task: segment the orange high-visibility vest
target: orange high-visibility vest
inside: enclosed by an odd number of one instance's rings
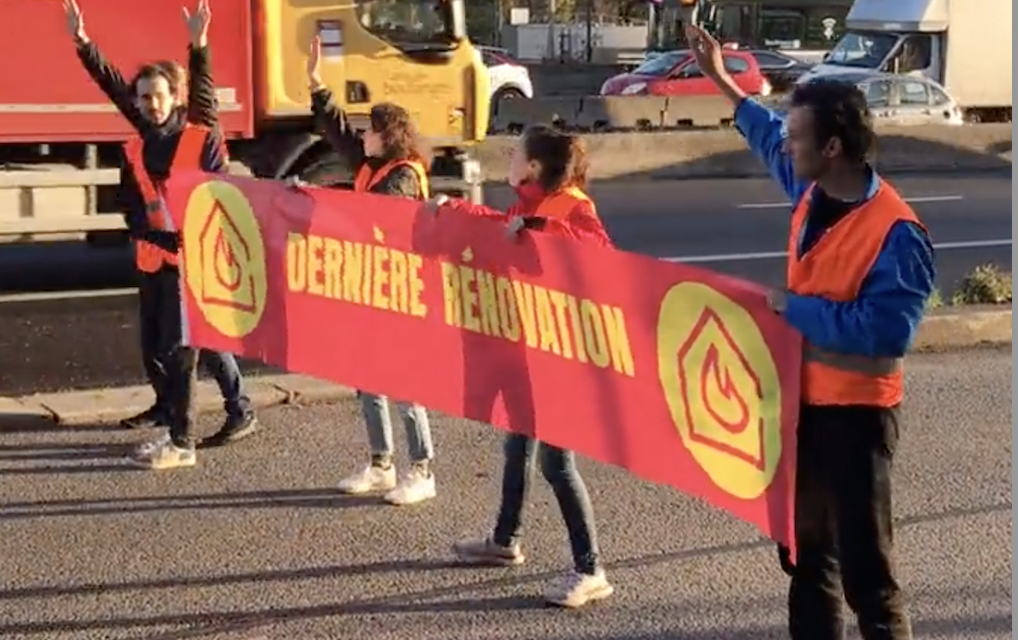
[[[800,258],[799,243],[807,219],[813,187],[806,192],[792,216],[788,253],[787,283],[790,291],[802,296],[817,296],[837,302],[849,302],[855,300],[878,257],[893,226],[900,222],[920,223],[913,210],[890,185],[881,181],[874,197],[836,223]],[[807,344],[804,348],[804,358],[802,382],[802,401],[807,404],[840,406],[851,405],[890,407],[900,404],[903,397],[903,358],[886,358],[830,353]]]
[[[407,166],[414,170],[419,180],[422,198],[426,199],[430,198],[430,186],[427,171],[421,162],[410,160],[397,160],[389,162],[373,171],[366,162],[362,165],[355,177],[354,192],[370,192],[372,188],[381,182],[392,171],[398,167]]]
[[[145,169],[143,152],[144,142],[139,135],[124,143],[124,154],[144,203],[148,223],[151,229],[162,230],[166,228],[166,218],[161,198],[161,186],[154,183]],[[170,175],[177,170],[201,170],[201,159],[204,146],[210,132],[209,128],[188,123],[180,132],[178,144],[170,165]],[[137,240],[135,244],[136,266],[140,272],[154,273],[164,266],[175,266],[178,262],[177,255],[143,240]]]
[[[558,220],[565,220],[572,211],[581,203],[588,203],[596,217],[596,208],[591,198],[582,190],[576,187],[567,187],[545,197],[538,205],[530,216]]]

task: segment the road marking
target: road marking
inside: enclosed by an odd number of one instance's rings
[[[108,289],[77,291],[34,292],[0,295],[0,303],[33,302],[101,298],[133,295],[137,293],[137,288],[120,288],[118,289]]]
[[[697,263],[734,262],[779,259],[787,258],[787,252],[753,252],[751,253],[743,253],[685,256],[671,256],[659,258],[665,261],[690,264]],[[1012,239],[1005,240],[993,240],[934,243],[934,249],[939,251],[950,250],[1012,246]]]
[[[942,195],[940,196],[921,196],[904,198],[905,202],[913,204],[944,202],[954,202],[964,200],[964,195]],[[762,203],[740,204],[735,207],[738,209],[750,210],[759,209],[786,209],[792,206],[790,202],[782,202],[778,203]]]
[[[137,288],[122,288],[116,289],[78,291],[38,292],[0,295],[0,304],[10,303],[89,299],[130,296],[137,294]],[[663,261],[689,264],[702,263],[755,261],[760,260],[782,259],[787,256],[787,252],[753,252],[743,253],[683,256],[668,256],[658,258]],[[1012,246],[1012,239],[990,240],[934,243],[934,249],[939,250],[955,250]]]

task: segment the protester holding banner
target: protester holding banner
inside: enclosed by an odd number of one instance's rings
[[[320,75],[321,41],[315,37],[310,48],[307,71],[312,97],[312,110],[321,131],[337,153],[341,155],[355,172],[354,190],[424,200],[430,196],[427,173],[428,153],[419,140],[408,112],[397,105],[385,103],[376,105],[371,109],[369,127],[362,136],[350,127],[345,114],[336,104],[332,92],[324,86]],[[396,505],[414,504],[436,497],[436,484],[432,469],[433,449],[429,418],[425,408],[415,403],[395,402],[405,427],[410,468],[398,481],[393,458],[393,433],[388,400],[385,396],[359,391],[371,453],[369,465],[339,482],[339,490],[349,494],[384,492],[384,501]]]
[[[145,65],[130,82],[105,59],[86,33],[82,11],[74,0],[65,0],[64,5],[68,31],[76,43],[80,60],[93,79],[144,140],[143,163],[152,176],[164,175],[173,158],[180,131],[190,124],[211,127],[216,126],[215,88],[211,77],[207,37],[210,13],[206,0],[202,0],[194,12],[184,11],[190,38],[188,75],[176,62],[165,60]],[[125,428],[167,427],[170,420],[170,365],[165,361],[168,343],[173,343],[179,328],[165,329],[166,317],[163,311],[171,305],[180,306],[177,268],[168,266],[151,272],[141,271],[139,286],[141,348],[145,370],[157,397],[151,408],[122,422]],[[235,358],[231,355],[202,350],[201,362],[213,375],[223,395],[227,414],[223,427],[212,439],[217,442],[237,439],[254,431],[256,424]],[[143,235],[151,230],[128,160],[122,168],[120,194],[129,231],[137,246],[144,245]]]
[[[506,437],[501,503],[493,532],[489,537],[459,542],[452,549],[459,559],[468,563],[510,566],[522,564],[525,559],[519,542],[522,529],[522,516],[527,497],[534,458],[539,458],[542,474],[552,487],[568,531],[575,570],[554,583],[545,597],[551,604],[572,608],[609,597],[613,592],[600,560],[593,510],[585,484],[577,470],[574,453],[538,441],[522,433],[512,433]],[[521,138],[510,160],[509,179],[520,200],[508,210],[510,233],[519,233],[526,229],[546,232],[600,246],[611,246],[611,242],[597,215],[594,203],[582,190],[586,182],[587,166],[586,152],[581,139],[543,126],[530,128]],[[439,196],[431,202],[433,209],[447,208],[506,221],[506,214],[461,200],[452,200]]]
[[[789,621],[792,640],[840,640],[845,635],[841,593],[855,613],[863,640],[907,640],[913,636],[893,558],[893,528],[891,504],[891,467],[898,440],[903,389],[903,361],[932,292],[935,273],[930,237],[912,209],[866,162],[876,138],[864,96],[853,84],[821,80],[796,88],[786,122],[751,98],[725,73],[719,43],[701,29],[691,28],[687,33],[699,67],[736,106],[735,124],[794,203],[789,244],[787,291],[772,292],[769,305],[805,337],[795,511],[796,558],[782,552],[791,581]]]

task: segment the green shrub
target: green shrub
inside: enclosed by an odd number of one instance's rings
[[[987,264],[978,267],[961,281],[952,298],[952,304],[962,305],[983,304],[1012,304],[1012,274],[1001,270],[992,264]]]

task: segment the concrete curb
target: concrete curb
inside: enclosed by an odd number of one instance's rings
[[[51,428],[55,426],[82,427],[110,424],[148,408],[153,401],[152,390],[146,386],[38,394],[14,398],[0,396],[0,432]],[[931,314],[921,326],[914,347],[916,353],[991,345],[1012,344],[1012,313],[1010,305],[1005,309],[986,307],[965,311],[947,310]],[[247,380],[247,391],[255,407],[260,409],[289,404],[308,404],[338,401],[352,396],[354,391],[347,387],[296,374],[256,376]],[[197,403],[200,412],[221,411],[223,401],[214,383],[203,381],[199,386]]]
[[[16,398],[0,397],[0,432],[54,426],[98,426],[115,423],[124,418],[138,413],[150,407],[154,399],[152,389],[147,386],[128,387],[36,394]],[[251,377],[245,381],[246,390],[254,407],[260,409],[282,405],[305,404],[336,401],[352,396],[355,391],[346,387],[297,374],[283,374]],[[212,381],[201,381],[196,400],[199,412],[221,411],[223,402],[218,388]]]
[[[989,307],[978,308],[968,311],[943,310],[932,314],[926,318],[921,326],[913,346],[913,351],[922,352],[1004,344],[1012,344],[1012,311],[1009,305],[1006,310]]]

